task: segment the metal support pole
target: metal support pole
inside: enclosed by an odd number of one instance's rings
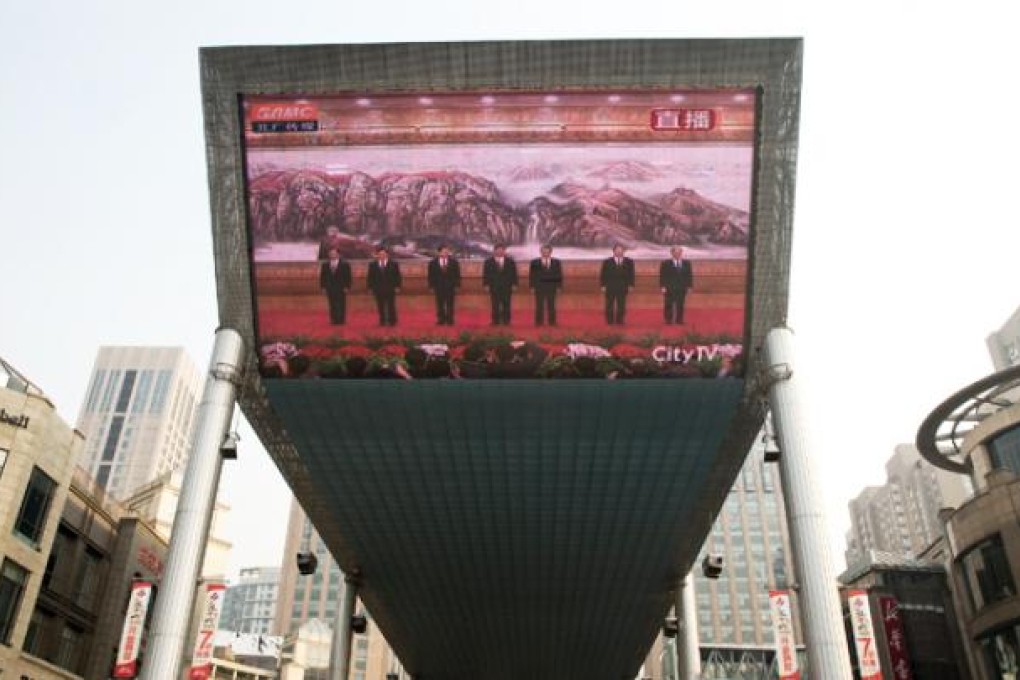
[[[676,658],[677,675],[680,680],[697,680],[701,675],[700,641],[698,631],[693,576],[689,574],[682,580],[682,586],[678,591],[678,601],[675,605],[680,629],[677,636],[674,647]]]
[[[831,555],[823,502],[815,478],[812,455],[821,455],[823,449],[813,439],[813,432],[794,367],[793,333],[788,328],[775,328],[766,335],[764,350],[768,397],[781,457],[779,464],[798,580],[798,588],[810,677],[819,680],[851,680],[850,663],[833,561]]]
[[[351,654],[353,633],[351,625],[355,607],[358,585],[357,577],[345,575],[344,583],[343,598],[338,611],[334,627],[330,663],[330,672],[329,677],[333,680],[348,680]]]
[[[153,629],[140,676],[140,680],[174,680],[180,677],[187,632],[211,522],[222,464],[220,449],[231,424],[243,353],[243,342],[236,330],[222,327],[217,331],[209,370],[192,437],[191,450],[183,480],[170,539],[165,569],[156,600],[153,615]]]

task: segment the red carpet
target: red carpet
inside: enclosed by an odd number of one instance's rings
[[[355,310],[349,313],[347,324],[340,326],[330,325],[326,311],[290,310],[260,310],[258,320],[260,337],[265,340],[292,340],[299,337],[318,340],[331,338],[359,341],[374,338],[395,338],[418,339],[423,342],[458,338],[462,333],[512,336],[517,339],[556,342],[579,340],[597,341],[602,344],[605,338],[635,342],[647,338],[655,338],[659,340],[715,339],[723,335],[734,341],[740,342],[744,317],[743,309],[692,309],[687,311],[684,325],[667,325],[663,323],[661,310],[646,309],[629,311],[625,326],[609,326],[601,315],[587,310],[558,310],[558,326],[535,328],[532,309],[516,310],[511,327],[490,327],[488,310],[457,310],[456,327],[436,326],[433,310],[398,309],[398,324],[394,327],[378,327],[375,310]]]

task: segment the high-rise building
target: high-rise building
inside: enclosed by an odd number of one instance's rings
[[[190,434],[203,383],[202,376],[184,350],[178,347],[101,347],[98,352],[86,396],[78,418],[78,428],[87,438],[82,466],[107,492],[119,499],[125,498],[135,490],[183,464],[189,454]]]
[[[286,637],[285,650],[292,648],[301,628],[308,622],[317,619],[330,628],[334,625],[344,586],[344,576],[305,513],[295,499],[292,504],[285,541],[284,558],[281,568],[275,630]],[[351,652],[351,680],[387,680],[391,673],[401,680],[407,677],[394,653],[371,618],[371,612],[365,610],[359,601],[355,607],[369,619],[366,633],[354,635]],[[318,563],[314,574],[303,575],[298,571],[296,559],[298,553],[314,554]],[[298,677],[285,674],[281,677]]]
[[[790,589],[794,582],[794,569],[783,493],[778,466],[764,462],[764,446],[761,439],[752,449],[725,502],[704,545],[698,564],[708,554],[722,555],[725,567],[717,580],[709,578],[696,568],[694,583],[699,638],[705,670],[711,672],[713,664],[724,667],[734,662],[771,664],[775,649],[775,639],[769,604],[769,591]],[[794,633],[798,644],[802,639],[797,598],[792,596]]]
[[[789,531],[786,518],[784,497],[778,467],[764,461],[765,438],[760,438],[752,448],[725,501],[692,571],[703,678],[725,677],[772,678],[776,646],[769,599],[770,591],[792,590],[795,582]],[[660,636],[650,651],[645,663],[642,677],[651,680],[675,679],[673,641],[666,641]],[[722,557],[723,568],[717,579],[705,576],[700,565],[708,554]],[[800,645],[803,639],[796,594],[791,593],[792,619],[796,644]]]
[[[280,568],[264,566],[240,569],[238,582],[228,588],[224,599],[219,628],[224,630],[261,635],[276,635],[276,630],[274,625],[279,588]]]
[[[986,341],[994,366],[997,371],[1013,366],[1020,365],[1020,308],[1018,308],[999,330],[992,333],[987,337]]]
[[[906,558],[916,557],[942,536],[942,525],[938,516],[941,509],[958,507],[972,494],[967,478],[937,468],[923,460],[914,445],[902,444],[895,447],[895,452],[886,465],[887,482],[882,486],[867,487],[854,499],[850,501],[851,527],[847,535],[846,562],[851,569],[865,561],[870,551],[878,551]]]
[[[58,531],[61,512],[83,444],[81,434],[72,428],[58,415],[54,406],[39,388],[0,358],[0,518],[0,669],[4,678],[45,677],[47,663],[32,653],[38,623],[34,614],[41,590],[52,569],[48,559]],[[58,637],[52,652],[58,660],[76,653],[81,630],[63,624],[55,633]],[[89,581],[83,587],[95,585]]]

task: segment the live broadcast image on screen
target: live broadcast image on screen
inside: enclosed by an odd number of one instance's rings
[[[720,378],[742,376],[757,100],[755,89],[615,89],[603,91],[525,91],[364,93],[329,96],[243,96],[246,201],[261,372],[264,377],[379,378]]]

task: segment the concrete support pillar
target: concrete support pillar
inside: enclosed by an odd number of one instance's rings
[[[191,451],[184,475],[169,544],[164,574],[157,593],[153,615],[153,626],[140,676],[141,680],[175,680],[181,676],[181,667],[197,584],[204,557],[222,465],[221,447],[230,428],[240,376],[243,353],[243,342],[238,332],[227,327],[217,331],[208,374],[199,406],[191,443]]]
[[[679,680],[697,680],[701,673],[700,642],[697,625],[697,617],[693,575],[689,574],[682,580],[682,585],[678,592],[678,600],[676,604],[676,609],[679,629],[674,648],[676,656],[675,663]]]
[[[345,575],[342,599],[338,611],[334,627],[330,663],[330,680],[348,680],[350,664],[353,632],[351,624],[355,611],[358,584],[356,577]]]
[[[810,678],[818,680],[851,680],[850,662],[838,592],[838,585],[829,543],[823,500],[815,479],[813,457],[824,455],[826,451],[814,440],[812,425],[807,415],[795,366],[792,332],[786,328],[776,328],[766,334],[764,355],[769,405],[781,455],[779,466],[785,495],[794,561],[797,569],[798,589]]]

